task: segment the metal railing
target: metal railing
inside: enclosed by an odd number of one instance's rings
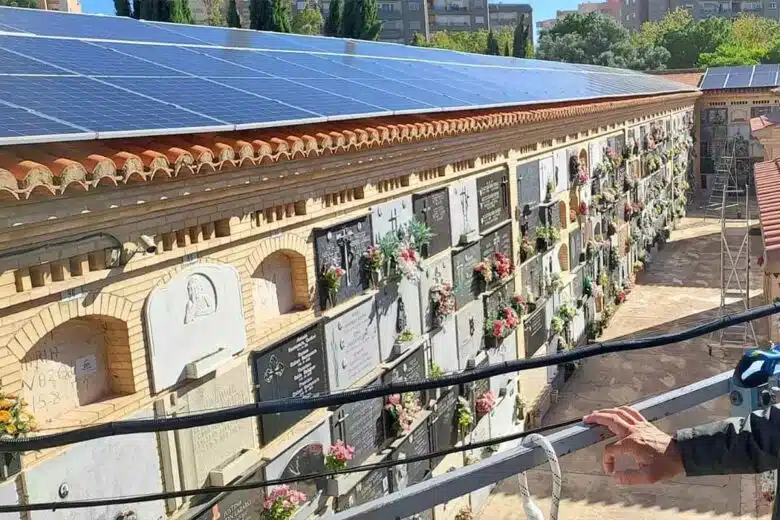
[[[494,455],[482,461],[408,487],[373,501],[333,515],[332,520],[366,520],[406,518],[508,478],[538,466],[547,464],[547,459],[542,447],[529,448],[520,446]],[[731,384],[733,371],[729,371],[643,401],[633,405],[648,420],[655,421],[729,394],[734,390]],[[596,444],[612,436],[606,428],[582,425],[571,426],[547,436],[559,457]]]

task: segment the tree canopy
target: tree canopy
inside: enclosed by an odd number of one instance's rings
[[[487,54],[489,34],[488,30],[478,30],[473,32],[461,31],[438,31],[431,33],[430,42],[426,42],[424,38],[420,33],[416,33],[412,42],[412,45],[423,47],[431,47],[475,53]],[[505,27],[497,31],[493,31],[493,36],[496,41],[499,50],[504,52],[508,45],[512,49],[514,34],[513,29]]]
[[[114,0],[115,15],[119,16],[123,16],[127,17],[131,16],[131,6],[129,0]],[[3,0],[0,0],[0,5],[3,5]]]
[[[334,37],[341,35],[342,17],[342,5],[341,0],[331,0],[329,7],[328,16],[323,28],[324,35]]]
[[[293,18],[291,26],[293,33],[311,35],[321,34],[324,22],[321,12],[314,6],[307,6],[307,7],[297,12]]]
[[[236,0],[229,0],[228,7],[226,15],[226,23],[228,27],[235,28],[241,28],[241,22],[237,7]]]
[[[381,30],[382,24],[378,17],[378,8],[376,0],[345,0],[342,17],[341,30],[340,36],[348,38],[367,40],[376,40]]]
[[[0,0],[0,6],[16,7],[25,8],[38,8],[38,4],[36,0]]]
[[[520,16],[520,20],[514,31],[513,38],[513,50],[512,54],[514,57],[523,58],[527,57],[527,52],[530,41],[529,37],[530,27],[526,22],[527,16],[523,14]]]
[[[170,19],[171,22],[187,24],[192,24],[195,22],[187,0],[172,0]]]

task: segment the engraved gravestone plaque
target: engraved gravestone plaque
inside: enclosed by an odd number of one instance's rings
[[[423,257],[429,257],[435,255],[449,247],[451,242],[450,209],[448,187],[421,194],[413,194],[413,206],[415,217],[419,222],[423,222],[431,229],[432,237],[429,245],[423,247]]]
[[[348,463],[348,467],[353,467],[361,464],[371,455],[376,453],[386,442],[384,419],[384,400],[380,397],[359,401],[344,405],[337,409],[331,419],[331,431],[333,440],[342,440],[345,444],[353,446],[355,450],[353,457]],[[379,380],[375,380],[368,387],[379,385]]]
[[[370,216],[365,216],[351,221],[326,228],[315,228],[313,232],[317,270],[320,275],[331,266],[340,267],[346,271],[340,282],[340,288],[335,294],[335,302],[339,303],[361,294],[367,285],[362,272],[361,257],[373,240]],[[320,281],[319,288],[319,301],[322,308],[327,306],[328,291]]]
[[[500,171],[476,179],[476,183],[478,198],[479,230],[482,232],[491,228],[510,218],[509,187],[509,179],[508,172],[504,171]]]

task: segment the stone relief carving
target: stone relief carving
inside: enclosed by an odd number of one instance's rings
[[[187,284],[187,299],[184,323],[188,324],[201,317],[210,315],[216,312],[216,292],[211,281],[207,276],[197,273],[189,277]]]

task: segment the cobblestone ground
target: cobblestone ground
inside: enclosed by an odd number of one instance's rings
[[[560,518],[570,520],[697,520],[715,518],[769,518],[770,504],[757,497],[755,476],[720,476],[678,479],[653,486],[619,487],[601,470],[602,444],[561,458],[564,481]],[[639,275],[635,289],[615,315],[604,338],[635,337],[688,328],[717,316],[720,299],[720,238],[718,222],[687,217],[647,270]],[[650,350],[592,358],[569,380],[545,421],[549,424],[581,416],[595,409],[630,403],[734,368],[733,354],[715,350],[712,357],[708,353],[709,338],[698,338],[669,346]],[[516,479],[508,479],[498,486],[480,515],[483,520],[515,520],[524,518]],[[725,397],[658,422],[658,426],[669,432],[684,427],[710,422],[728,416],[730,408]],[[529,484],[545,514],[549,511],[550,475],[545,466],[529,472]],[[754,305],[760,304],[761,279],[758,271],[752,277]],[[751,251],[760,252],[760,237],[751,237]],[[756,333],[765,336],[765,323],[758,323]]]

